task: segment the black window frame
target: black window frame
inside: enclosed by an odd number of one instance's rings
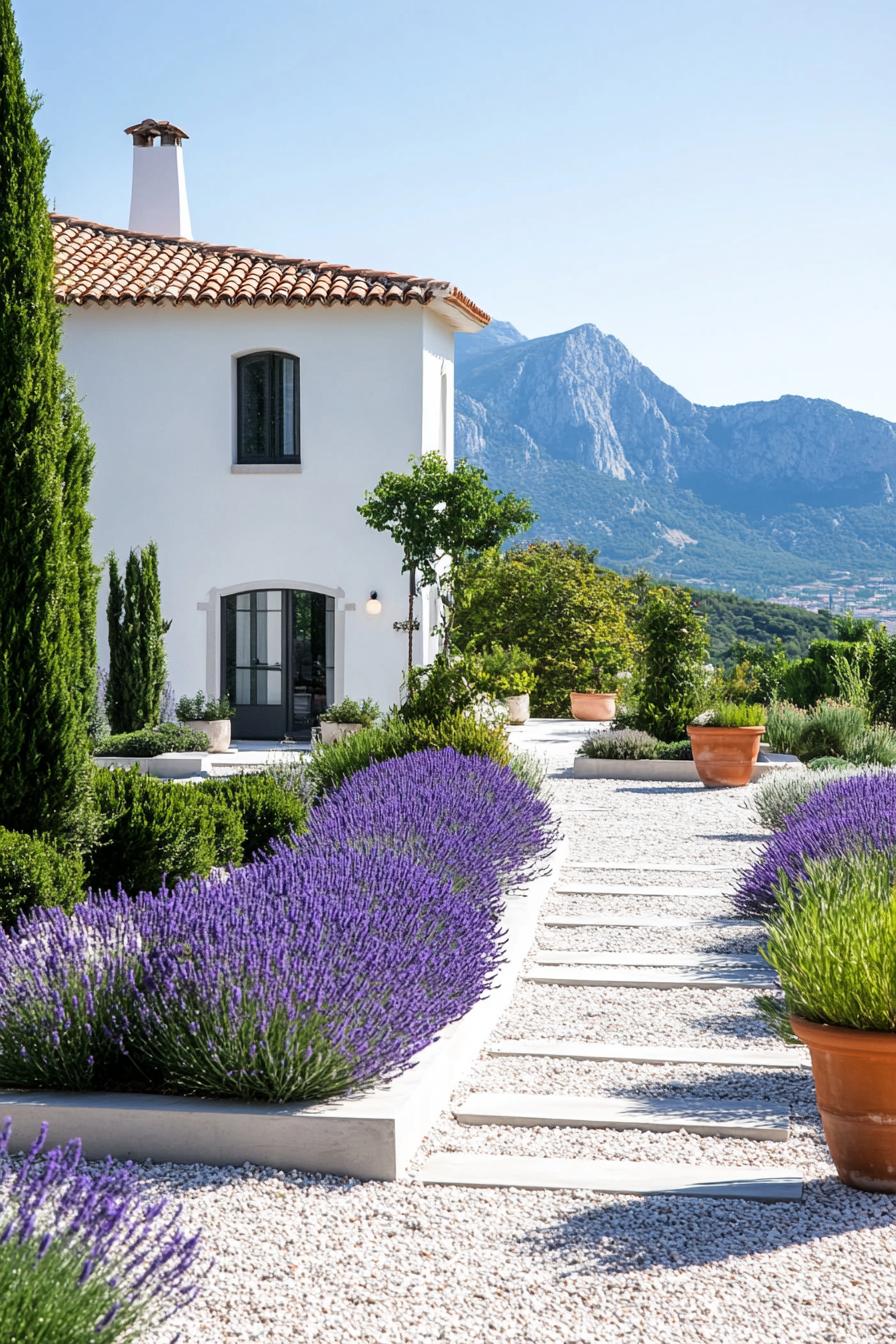
[[[237,396],[236,463],[246,465],[272,463],[297,464],[301,462],[300,440],[300,360],[298,356],[275,350],[261,350],[238,357],[236,362]],[[263,453],[249,452],[245,445],[246,436],[244,428],[245,396],[245,377],[250,366],[264,363],[264,393],[267,410],[264,423],[264,449]],[[277,365],[289,360],[293,367],[293,452],[285,454],[282,450],[284,428],[283,415],[282,377],[276,377]]]

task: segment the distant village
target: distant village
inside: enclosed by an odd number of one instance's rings
[[[811,611],[826,610],[835,613],[850,611],[859,617],[871,618],[882,622],[890,632],[896,631],[896,580],[889,576],[854,577],[849,570],[834,571],[829,578],[786,587],[768,600],[781,604],[800,607]]]

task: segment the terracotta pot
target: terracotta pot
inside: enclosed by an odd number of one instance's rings
[[[209,753],[223,752],[229,749],[231,741],[231,722],[229,718],[216,720],[193,720],[186,723],[187,727],[200,733],[208,738],[208,749]]]
[[[512,725],[523,725],[528,721],[530,714],[530,701],[529,692],[505,697],[504,702],[507,713],[507,722]]]
[[[584,693],[571,692],[570,697],[572,717],[577,720],[592,722],[608,722],[614,720],[616,713],[616,694]]]
[[[810,1049],[817,1101],[828,1146],[841,1182],[868,1191],[896,1194],[896,1032],[870,1031],[816,1023],[792,1016],[793,1031]]]
[[[690,739],[694,762],[700,779],[706,787],[740,787],[749,783],[758,757],[760,743],[765,730],[764,726],[730,728],[688,725],[687,732]]]
[[[323,744],[328,745],[338,742],[344,738],[362,730],[365,725],[357,723],[347,723],[320,721],[320,739]]]

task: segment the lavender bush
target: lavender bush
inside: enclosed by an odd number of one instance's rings
[[[193,878],[155,895],[94,897],[68,917],[51,910],[21,921],[15,933],[0,940],[0,1082],[6,1084],[103,1088],[140,1085],[144,1090],[219,1095],[279,1102],[317,1100],[395,1076],[448,1024],[465,1013],[487,990],[501,954],[492,912],[405,855],[347,850],[323,855],[290,848],[270,859],[233,871],[225,883]]]
[[[180,1227],[179,1209],[163,1201],[148,1205],[141,1201],[135,1170],[110,1162],[91,1168],[83,1163],[78,1139],[63,1148],[46,1149],[46,1124],[21,1163],[9,1160],[11,1123],[8,1118],[0,1131],[0,1340],[25,1344],[82,1344],[91,1339],[103,1344],[135,1342],[193,1300],[199,1287],[195,1272],[199,1248],[199,1235],[190,1236]]]
[[[805,859],[822,859],[858,852],[896,849],[896,771],[874,775],[852,775],[836,780],[812,795],[786,819],[784,829],[772,837],[762,857],[744,876],[735,897],[735,905],[740,912],[752,916],[767,914],[775,906],[777,886],[782,873],[792,885],[805,875]]]
[[[483,757],[462,755],[450,748],[418,752],[359,771],[311,811],[306,842],[309,852],[386,849],[405,854],[449,881],[455,891],[465,890],[471,899],[488,905],[497,913],[504,891],[530,877],[538,860],[550,847],[556,831],[549,806],[507,767]]]

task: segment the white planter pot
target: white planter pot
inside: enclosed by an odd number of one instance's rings
[[[325,745],[330,745],[362,730],[365,725],[356,723],[343,723],[323,721],[320,724],[320,740]]]
[[[504,702],[507,712],[507,721],[512,725],[523,725],[528,721],[530,714],[530,699],[529,692],[505,697]]]
[[[229,750],[231,739],[231,722],[229,718],[216,720],[199,720],[187,721],[185,726],[204,735],[209,740],[208,752],[223,752]]]

